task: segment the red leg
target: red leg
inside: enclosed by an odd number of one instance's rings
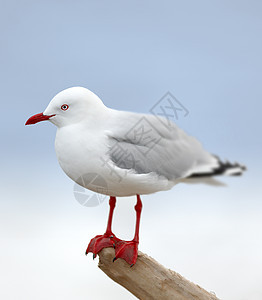
[[[116,241],[118,240],[112,232],[112,222],[113,214],[116,202],[116,198],[111,196],[109,202],[110,208],[106,232],[102,235],[98,235],[92,239],[90,241],[86,251],[86,255],[90,252],[94,253],[93,254],[93,258],[95,258],[98,252],[100,252],[103,248],[108,247],[114,247]]]
[[[112,232],[112,223],[113,213],[115,208],[116,202],[116,198],[111,196],[109,200],[109,204],[110,208],[108,219],[107,226],[105,234],[110,234],[111,236]]]
[[[140,220],[142,208],[142,203],[139,195],[137,195],[137,202],[135,206],[136,214],[136,224],[135,233],[134,237],[132,241],[125,241],[119,240],[116,242],[115,249],[116,254],[115,255],[114,261],[119,258],[123,258],[128,263],[132,266],[136,263],[138,252],[139,234],[139,230]]]

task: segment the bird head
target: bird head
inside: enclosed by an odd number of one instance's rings
[[[57,94],[51,101],[43,113],[36,114],[31,117],[26,121],[25,125],[29,125],[37,123],[43,121],[48,120],[58,127],[61,127],[69,125],[80,122],[85,119],[89,116],[95,116],[97,111],[98,111],[105,107],[99,97],[89,90],[85,88],[81,87],[73,87],[64,90]]]

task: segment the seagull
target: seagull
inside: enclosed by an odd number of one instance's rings
[[[83,87],[71,87],[60,92],[53,98],[43,113],[35,114],[27,120],[25,126],[47,120],[54,124],[57,128],[55,147],[57,158],[62,169],[73,181],[87,189],[109,196],[109,215],[105,233],[92,238],[86,250],[86,254],[93,253],[94,258],[104,247],[115,247],[114,261],[119,258],[123,259],[132,267],[136,262],[138,253],[139,235],[139,228],[142,205],[140,195],[149,194],[170,189],[175,185],[181,182],[204,182],[216,175],[241,175],[246,167],[237,163],[224,162],[204,149],[199,141],[186,133],[170,120],[160,116],[151,114],[142,114],[111,109],[104,105],[100,98],[89,90]],[[112,220],[117,197],[134,196],[138,198],[135,206],[136,216],[136,221],[134,238],[130,241],[120,240],[112,231]]]

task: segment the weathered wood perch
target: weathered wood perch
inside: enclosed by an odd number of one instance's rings
[[[113,280],[125,288],[138,298],[144,300],[151,299],[149,300],[155,299],[159,300],[163,299],[182,300],[219,300],[214,294],[208,292],[199,286],[187,280],[177,273],[169,269],[167,269],[152,258],[141,252],[138,253],[138,258],[136,264],[131,268],[124,260],[120,259],[117,260],[113,263],[115,252],[113,248],[104,248],[99,254],[99,263],[98,265],[101,270]]]

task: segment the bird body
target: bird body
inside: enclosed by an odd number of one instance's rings
[[[83,102],[88,102],[82,108],[82,113],[85,108],[85,114],[79,119],[72,119],[69,124],[63,121],[57,122],[54,117],[49,120],[58,126],[55,143],[56,154],[60,165],[66,174],[74,181],[88,189],[108,195],[115,196],[130,196],[136,194],[147,194],[170,189],[176,184],[195,174],[211,172],[219,166],[219,160],[207,152],[196,139],[188,135],[172,122],[167,126],[158,118],[153,115],[141,114],[116,110],[106,107],[98,97],[88,90],[77,87],[63,91],[54,98],[43,114],[50,115],[56,113],[55,106],[59,107],[65,103],[69,103],[69,110],[74,105],[78,104],[79,98],[71,95],[79,93]],[[106,188],[102,189],[100,185],[96,186],[92,183],[83,179],[86,174],[98,174],[106,180]]]

